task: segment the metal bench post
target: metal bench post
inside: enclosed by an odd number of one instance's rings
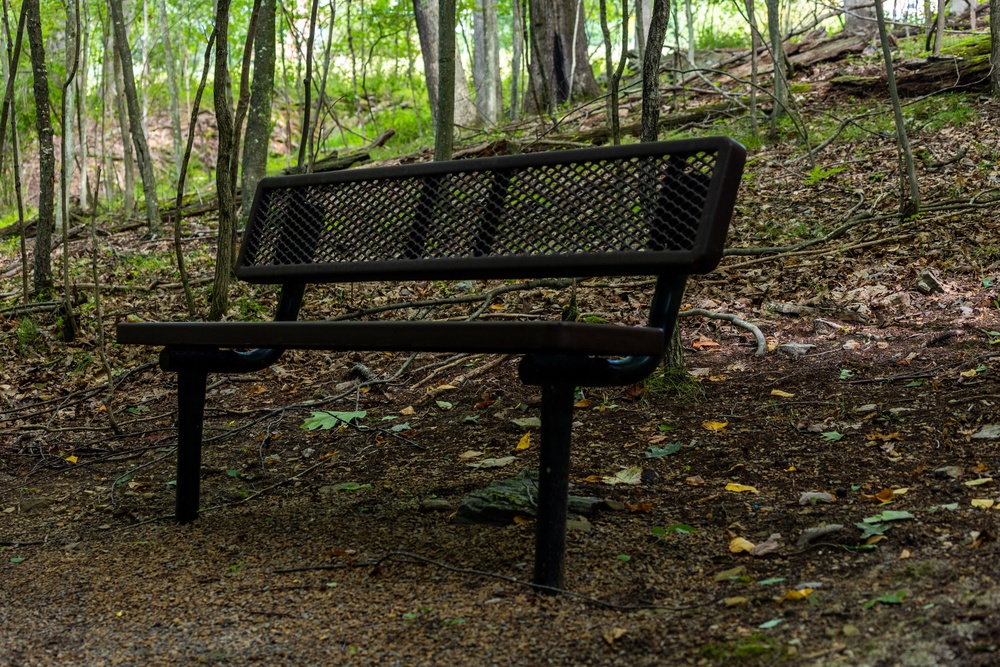
[[[198,517],[200,487],[203,416],[206,393],[207,372],[184,369],[178,372],[178,447],[175,514],[177,522],[183,524],[193,522]]]
[[[544,587],[561,587],[563,582],[566,524],[567,519],[568,485],[574,386],[565,382],[542,385],[540,464],[538,504],[536,532],[536,556],[533,582]]]

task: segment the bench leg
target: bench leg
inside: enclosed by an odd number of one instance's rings
[[[536,556],[533,582],[538,585],[557,588],[562,586],[563,576],[568,495],[568,482],[574,385],[553,384],[542,386],[540,464],[536,540]]]
[[[202,435],[207,376],[205,372],[182,370],[178,372],[178,432],[176,498],[175,518],[181,524],[193,522],[198,517],[200,487]]]

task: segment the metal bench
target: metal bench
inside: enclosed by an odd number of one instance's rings
[[[625,386],[639,381],[656,369],[673,329],[688,274],[710,272],[720,259],[745,160],[745,148],[727,138],[699,139],[269,178],[260,181],[235,269],[238,278],[253,283],[282,285],[274,322],[120,323],[117,330],[118,343],[164,346],[159,358],[162,370],[178,374],[178,441],[176,519],[184,524],[198,515],[203,417],[208,373],[248,373],[268,367],[287,349],[504,353],[524,354],[518,370],[522,382],[542,387],[539,487],[534,582],[544,588],[562,584],[574,388],[580,386]],[[307,283],[619,276],[657,275],[646,327],[559,321],[499,322],[296,321]]]

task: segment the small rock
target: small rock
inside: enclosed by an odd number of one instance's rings
[[[814,344],[790,343],[785,343],[777,346],[776,350],[794,358],[805,354],[816,347]]]
[[[36,497],[32,498],[25,498],[20,501],[20,508],[22,512],[29,513],[39,509],[43,509],[48,506],[53,502],[51,499],[43,497]]]
[[[934,272],[929,269],[925,269],[918,274],[915,286],[918,291],[925,295],[930,295],[936,293],[944,293],[944,289]]]
[[[584,516],[567,519],[567,531],[586,532],[591,532],[592,528],[591,522]]]
[[[845,637],[852,637],[860,635],[860,629],[853,625],[849,624],[845,624],[842,629],[842,632]]]
[[[1000,424],[989,424],[984,426],[976,433],[971,437],[974,439],[996,439],[1000,438]]]
[[[452,505],[446,500],[438,498],[429,498],[423,500],[420,504],[420,511],[425,512],[449,512],[453,510]]]
[[[853,412],[858,413],[870,413],[875,411],[878,409],[878,405],[873,403],[869,403],[858,407],[853,410]]]
[[[626,505],[622,502],[615,500],[608,499],[604,501],[605,506],[610,510],[615,511],[623,511],[626,509]]]
[[[958,466],[946,466],[934,470],[935,476],[942,478],[949,477],[955,479],[957,479],[961,477],[963,473],[962,468]]]

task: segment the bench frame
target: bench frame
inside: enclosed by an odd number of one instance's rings
[[[160,368],[178,374],[178,441],[176,519],[183,524],[198,518],[203,418],[208,373],[245,373],[264,369],[276,361],[287,348],[356,351],[477,352],[523,354],[518,373],[523,383],[542,387],[540,461],[534,582],[541,590],[563,586],[571,428],[576,386],[626,386],[642,380],[656,369],[672,333],[688,274],[710,272],[719,262],[745,160],[745,149],[725,137],[521,155],[263,179],[258,187],[236,269],[237,277],[251,282],[282,285],[274,322],[165,322],[119,323],[117,333],[119,343],[161,345]],[[308,283],[401,280],[622,276],[657,275],[647,327],[630,327],[572,322],[296,322]],[[491,243],[499,224],[511,224],[510,202],[504,201],[512,178],[539,170],[570,170],[573,178],[592,178],[577,165],[612,164],[664,164],[677,158],[679,167],[660,176],[657,212],[642,211],[634,215],[657,219],[676,207],[698,235],[688,248],[638,248],[600,252],[581,251],[518,254],[498,252],[482,240],[488,228]],[[406,234],[405,256],[362,261],[318,261],[316,244],[296,251],[293,260],[259,261],[266,253],[258,236],[268,214],[286,200],[294,203],[342,188],[392,188],[416,178],[421,199],[432,193],[432,205],[415,206],[420,215],[441,216],[449,203],[466,197],[459,189],[439,191],[448,178],[467,178],[484,173],[490,186],[480,218],[466,222],[478,235],[473,251],[459,249],[454,256],[425,257],[426,231]],[[703,207],[699,211],[675,202],[672,179],[689,179],[676,191],[684,194],[694,178],[704,178]],[[303,229],[302,215],[285,214],[273,255],[280,255],[286,240]],[[588,212],[545,209],[539,215],[583,218]],[[705,173],[691,170],[690,161],[706,156],[711,169]],[[338,210],[323,210],[321,220],[329,220]],[[597,175],[594,187],[605,187]]]

